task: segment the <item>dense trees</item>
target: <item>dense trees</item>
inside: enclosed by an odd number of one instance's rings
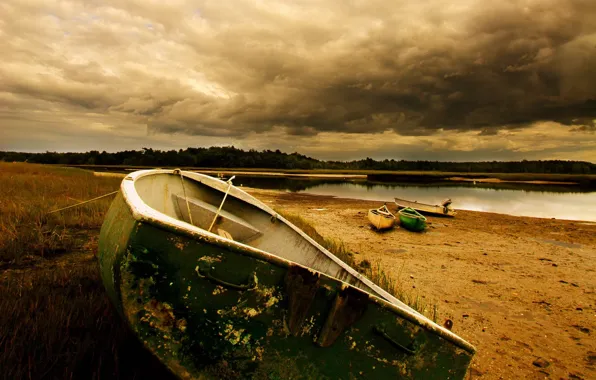
[[[164,167],[199,167],[244,168],[298,169],[379,170],[420,171],[475,172],[496,173],[549,173],[572,174],[596,174],[596,165],[590,162],[553,160],[545,161],[522,161],[508,162],[502,161],[480,162],[455,162],[388,160],[377,161],[370,158],[348,162],[334,161],[322,161],[297,153],[290,154],[268,150],[259,151],[253,150],[246,151],[230,146],[229,147],[192,148],[164,151],[145,148],[139,151],[125,151],[113,153],[94,151],[82,153],[62,153],[50,152],[40,153],[0,152],[0,161],[24,161],[36,163],[79,165],[118,165]]]

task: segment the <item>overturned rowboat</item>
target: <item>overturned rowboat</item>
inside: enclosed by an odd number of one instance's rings
[[[395,222],[395,214],[394,216],[384,204],[383,206],[377,209],[370,209],[368,213],[368,219],[371,224],[378,230],[383,230],[392,228]]]
[[[183,379],[258,378],[438,378],[463,379],[475,350],[469,343],[410,308],[344,263],[266,205],[231,184],[205,175],[177,170],[144,170],[129,174],[122,182],[120,191],[107,213],[100,235],[99,257],[102,279],[112,302],[145,346],[176,375]]]

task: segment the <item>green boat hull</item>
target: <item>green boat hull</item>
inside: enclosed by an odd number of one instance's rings
[[[256,254],[229,246],[216,245],[180,230],[164,227],[135,217],[122,195],[118,195],[107,214],[100,236],[99,257],[102,278],[110,299],[144,345],[180,379],[221,379],[225,378],[270,379],[337,379],[372,378],[463,379],[474,352],[473,348],[445,339],[431,322],[427,324],[391,304],[336,279],[281,259]]]
[[[426,218],[421,215],[414,210],[409,208],[406,208],[399,211],[400,225],[404,228],[408,230],[416,232],[420,232],[426,229],[427,225],[426,224]]]

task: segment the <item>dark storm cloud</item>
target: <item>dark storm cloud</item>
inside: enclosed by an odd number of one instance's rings
[[[430,1],[411,9],[405,6],[371,2],[364,8],[342,7],[340,17],[332,19],[340,25],[311,24],[302,20],[285,25],[283,15],[268,18],[256,10],[245,15],[255,19],[253,23],[233,19],[229,28],[216,31],[212,38],[187,41],[197,54],[206,56],[202,70],[208,78],[242,97],[240,103],[234,99],[214,100],[188,114],[172,112],[161,115],[182,122],[181,131],[206,133],[194,120],[220,121],[241,127],[233,128],[218,124],[218,128],[233,129],[232,134],[250,129],[265,130],[275,125],[287,126],[290,133],[333,131],[364,133],[392,129],[402,134],[428,135],[440,128],[466,130],[505,125],[527,125],[540,120],[551,120],[566,124],[593,125],[596,117],[596,27],[596,3],[585,1],[470,3],[469,9],[449,12]],[[339,24],[344,16],[347,27]],[[212,13],[206,12],[206,23]],[[216,113],[211,108],[227,111]]]
[[[92,120],[84,115],[101,113],[104,128],[94,127],[105,134],[135,125],[139,134],[221,138],[231,142],[251,137],[273,148],[278,131],[307,140],[321,133],[376,134],[391,130],[403,137],[431,137],[449,131],[464,133],[475,131],[482,137],[496,136],[500,131],[531,129],[539,122],[557,122],[549,125],[552,137],[560,135],[555,125],[567,125],[575,131],[592,131],[596,124],[596,2],[589,0],[555,0],[463,1],[447,3],[437,0],[416,2],[368,1],[289,2],[268,0],[227,2],[178,0],[171,2],[131,0],[94,3],[72,0],[10,0],[0,4],[0,33],[3,55],[0,65],[0,122],[4,128],[13,125],[8,122],[38,112],[35,117],[50,124],[66,118],[76,119],[79,132],[85,134]],[[345,143],[356,145],[360,142],[356,137]]]

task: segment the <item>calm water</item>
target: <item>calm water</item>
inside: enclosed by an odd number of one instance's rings
[[[275,189],[296,192],[350,198],[393,202],[394,197],[438,205],[444,198],[452,198],[454,209],[494,212],[514,215],[589,221],[596,221],[596,189],[584,190],[577,187],[554,185],[480,184],[464,183],[460,184],[446,183],[437,184],[387,183],[373,183],[364,180],[358,181],[312,180],[281,178],[259,178],[239,176],[234,180],[234,184],[258,188]]]

